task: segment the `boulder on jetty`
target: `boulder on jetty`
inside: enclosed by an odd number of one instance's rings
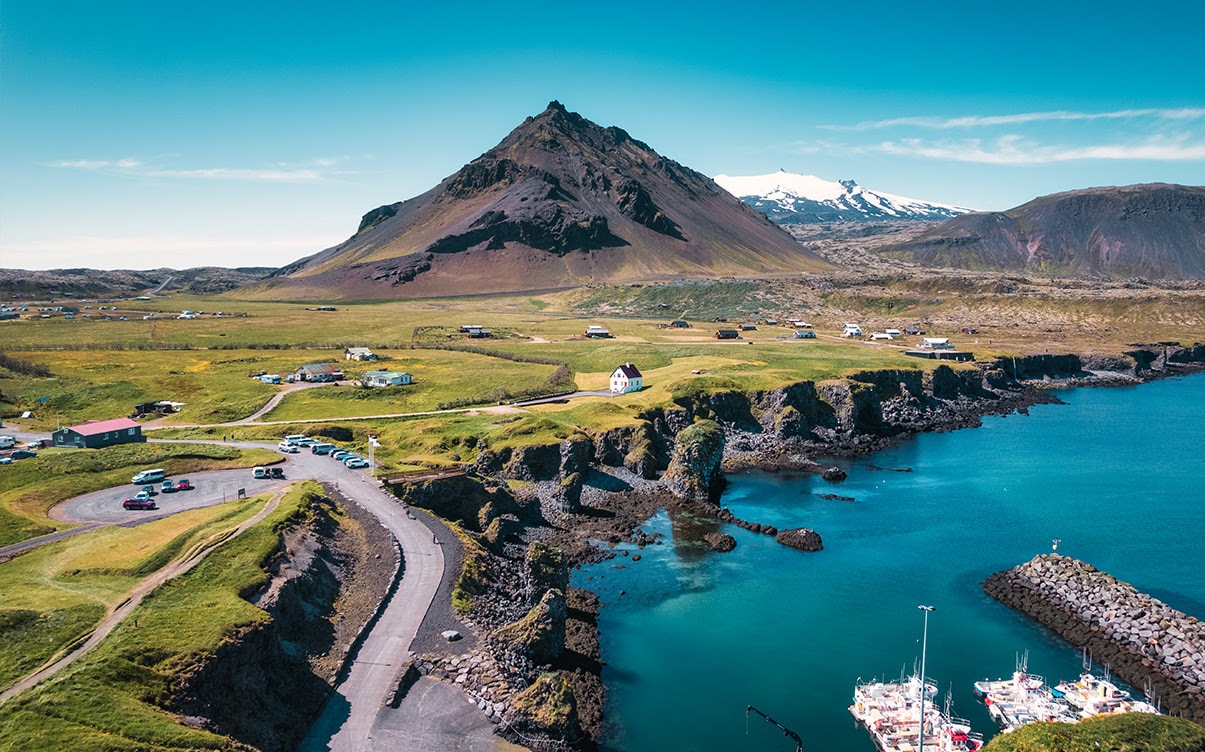
[[[983,584],[986,594],[1037,620],[1076,646],[1089,649],[1095,661],[1109,666],[1112,672],[1133,686],[1150,686],[1153,698],[1159,701],[1165,712],[1205,724],[1205,627],[1197,620],[1081,561],[1057,554],[1044,554],[1014,568],[993,574]]]
[[[778,543],[804,551],[819,551],[824,548],[819,534],[808,528],[797,528],[780,531],[775,538]]]

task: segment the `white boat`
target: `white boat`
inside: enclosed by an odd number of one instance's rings
[[[921,702],[922,682],[917,674],[897,681],[857,683],[854,690],[854,704],[848,708],[856,720],[866,727],[877,746],[884,752],[913,752],[921,748],[935,752],[973,752],[983,745],[983,737],[972,731],[969,722],[951,717],[947,709],[944,713],[932,703],[937,693],[936,685],[929,681],[924,682],[924,715],[921,723]]]
[[[1159,710],[1151,703],[1133,698],[1128,691],[1122,689],[1105,678],[1098,677],[1086,670],[1075,682],[1062,681],[1054,689],[1054,696],[1062,699],[1076,708],[1082,718],[1119,713],[1136,712],[1159,714]]]
[[[990,715],[1006,733],[1026,724],[1043,721],[1076,722],[1079,718],[1078,713],[1065,703],[1056,698],[1041,676],[1027,672],[1027,654],[1018,657],[1016,668],[1010,679],[986,680],[974,682],[974,691],[983,701]]]

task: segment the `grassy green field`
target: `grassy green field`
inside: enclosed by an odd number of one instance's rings
[[[95,625],[109,609],[121,602],[138,582],[158,570],[199,541],[218,531],[232,528],[261,508],[263,498],[252,500],[245,499],[180,513],[133,528],[107,527],[74,538],[38,547],[0,566],[0,590],[5,596],[0,612],[0,640],[6,648],[0,652],[0,689],[34,670]]]
[[[200,444],[142,444],[120,445],[97,450],[57,449],[44,450],[36,457],[0,467],[0,545],[7,545],[70,526],[50,519],[46,514],[54,505],[71,498],[102,489],[127,484],[134,472],[151,467],[164,467],[172,475],[227,468],[250,467],[278,457],[264,450],[243,450],[228,446]]]
[[[236,745],[224,737],[180,724],[167,707],[180,677],[242,629],[270,618],[242,597],[267,581],[266,566],[279,545],[279,530],[308,515],[312,497],[321,490],[312,484],[301,484],[284,496],[279,507],[266,519],[215,550],[190,573],[167,583],[147,598],[95,651],[39,686],[0,706],[0,750],[69,749],[84,752],[107,750],[236,750]]]

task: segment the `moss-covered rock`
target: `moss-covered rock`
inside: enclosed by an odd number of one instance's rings
[[[565,740],[580,739],[582,735],[575,696],[566,678],[559,672],[540,675],[527,689],[513,697],[506,719],[508,730],[522,734],[515,739],[530,747],[532,737],[542,737],[564,745]]]
[[[493,638],[504,646],[506,650],[526,659],[534,666],[548,665],[558,658],[564,650],[567,610],[565,592],[556,588],[545,592],[539,602],[522,618],[495,631]]]
[[[723,486],[723,475],[721,469],[725,441],[724,430],[715,421],[703,420],[679,432],[676,438],[673,456],[662,480],[669,490],[679,497],[700,501],[714,500]]]

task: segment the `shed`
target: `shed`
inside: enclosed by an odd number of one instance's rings
[[[604,327],[595,325],[589,325],[585,332],[585,336],[591,338],[610,338],[611,336],[609,330]]]
[[[141,426],[130,418],[119,418],[103,421],[89,421],[75,426],[65,427],[53,432],[52,440],[55,447],[98,448],[117,444],[146,442],[146,438],[142,435]]]
[[[292,381],[329,382],[338,381],[344,378],[343,372],[330,363],[315,363],[302,366],[290,376]]]
[[[345,359],[349,360],[364,361],[374,361],[378,359],[376,354],[366,347],[348,347],[345,351]]]
[[[955,348],[948,338],[930,337],[924,337],[921,346],[922,349],[936,349],[951,350]]]
[[[670,325],[671,328],[689,328],[690,326],[686,320],[682,319],[678,319],[671,322]]]
[[[403,372],[381,371],[367,371],[361,377],[360,382],[362,386],[369,387],[381,387],[407,385],[412,384],[412,376],[408,373]]]
[[[716,331],[714,337],[717,339],[740,339],[740,334],[737,330],[729,329],[721,329]]]
[[[641,372],[629,362],[617,367],[610,376],[610,392],[618,394],[638,391],[643,388]]]

